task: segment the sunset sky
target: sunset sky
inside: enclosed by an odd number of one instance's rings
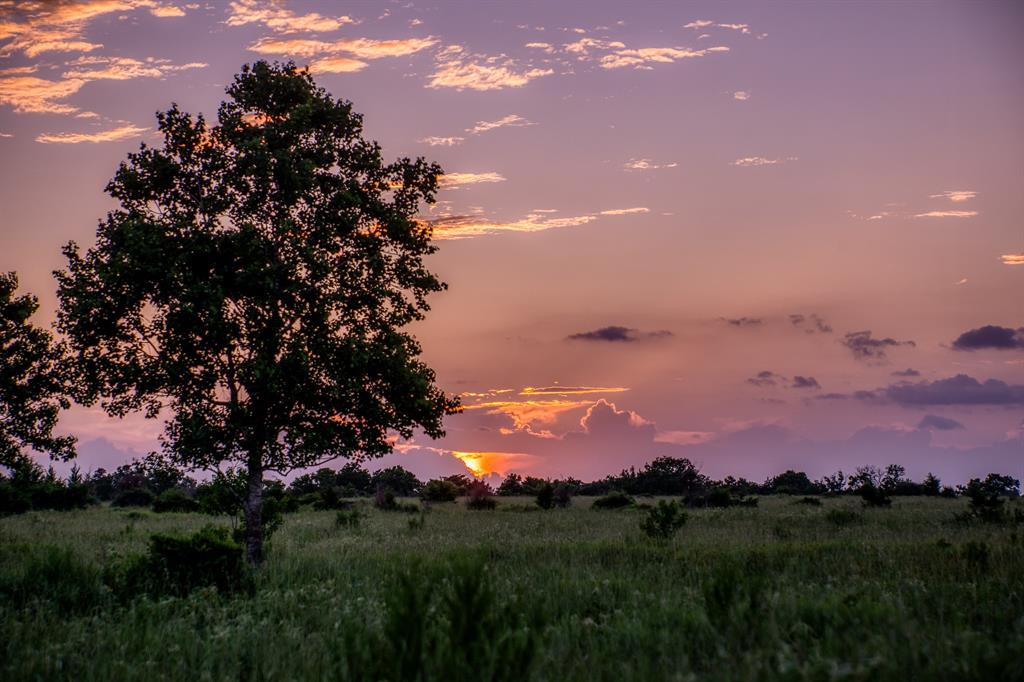
[[[429,264],[450,285],[415,331],[443,389],[462,395],[466,411],[447,420],[447,438],[403,443],[380,464],[403,464],[423,477],[463,472],[594,478],[665,455],[689,457],[711,476],[763,477],[793,467],[817,476],[866,464],[902,463],[914,478],[932,471],[951,484],[995,470],[1024,477],[1024,7],[1010,2],[788,3],[463,2],[175,3],[146,0],[93,0],[77,3],[0,1],[0,271],[17,270],[23,289],[41,297],[40,324],[52,322],[61,245],[71,239],[90,246],[98,220],[115,205],[102,191],[120,161],[143,141],[156,144],[154,113],[171,105],[212,117],[241,64],[267,58],[309,65],[317,82],[364,114],[366,134],[382,144],[386,157],[426,156],[448,172],[438,203],[426,213],[441,247]],[[79,435],[82,469],[112,466],[158,447],[159,421],[107,419],[100,410],[76,407],[62,419],[61,429]]]

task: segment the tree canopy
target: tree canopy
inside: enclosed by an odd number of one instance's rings
[[[53,432],[60,410],[69,408],[64,382],[62,346],[54,343],[50,332],[31,324],[30,319],[38,308],[38,299],[28,294],[17,296],[18,282],[17,274],[0,272],[0,351],[2,358],[0,365],[0,465],[13,467],[25,456],[23,449],[28,448],[47,453],[55,459],[67,460],[75,456],[75,439],[70,436],[54,436]]]
[[[122,164],[105,190],[121,204],[99,224],[96,244],[83,255],[74,242],[64,247],[69,267],[57,273],[60,300],[59,327],[67,336],[79,377],[79,400],[88,404],[99,401],[112,416],[142,409],[150,417],[167,414],[163,448],[174,461],[192,467],[216,468],[225,463],[242,464],[249,474],[249,498],[246,503],[247,549],[251,562],[261,560],[260,493],[264,471],[283,473],[351,455],[376,456],[391,451],[394,433],[409,438],[417,427],[433,438],[442,435],[442,418],[460,405],[436,386],[434,372],[419,359],[421,348],[405,326],[424,317],[427,296],[446,287],[422,262],[433,251],[430,226],[417,218],[421,203],[433,203],[441,168],[421,158],[384,162],[379,144],[362,138],[362,119],[347,101],[335,99],[295,65],[257,62],[236,75],[213,125],[174,106],[157,116],[162,147],[143,146]]]

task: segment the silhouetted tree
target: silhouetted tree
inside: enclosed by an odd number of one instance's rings
[[[96,245],[82,255],[74,242],[64,248],[68,269],[59,273],[60,327],[69,338],[81,387],[79,399],[89,405],[101,399],[106,412],[118,416],[142,409],[149,418],[168,414],[164,438],[166,452],[179,465],[212,469],[226,462],[245,467],[248,485],[245,513],[245,553],[252,564],[262,561],[261,509],[264,472],[284,473],[359,453],[372,458],[392,451],[391,433],[410,438],[417,427],[433,438],[443,435],[442,418],[460,405],[436,387],[434,372],[419,360],[420,346],[403,327],[424,317],[427,296],[445,287],[422,263],[433,251],[430,226],[417,218],[421,202],[433,203],[441,168],[422,159],[384,163],[379,145],[362,138],[362,120],[347,101],[336,100],[293,64],[256,63],[235,76],[213,126],[174,107],[157,115],[163,147],[144,146],[121,165],[106,190],[121,205],[99,224]]]
[[[65,391],[62,347],[54,342],[49,332],[32,324],[29,320],[38,308],[38,300],[30,294],[16,296],[18,281],[16,273],[0,273],[0,392],[0,465],[11,468],[18,465],[25,447],[48,453],[53,459],[68,460],[75,456],[75,439],[70,436],[54,436],[52,432],[61,409],[69,408],[69,401]]]

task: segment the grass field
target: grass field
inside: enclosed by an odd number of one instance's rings
[[[152,532],[199,529],[212,517],[95,508],[77,512],[35,512],[0,520],[0,676],[4,680],[286,680],[290,679],[785,680],[1024,680],[1024,527],[962,523],[951,520],[967,504],[961,499],[899,498],[890,509],[862,509],[857,498],[824,499],[820,508],[778,496],[762,499],[759,507],[691,511],[686,526],[669,542],[652,541],[638,530],[643,510],[596,511],[581,497],[567,510],[538,511],[528,499],[502,499],[495,511],[468,511],[460,504],[435,505],[417,529],[418,515],[368,510],[357,528],[338,527],[333,512],[305,511],[289,515],[270,543],[269,557],[252,594],[229,596],[204,588],[184,598],[117,600],[101,586],[100,570],[133,553],[143,553]]]

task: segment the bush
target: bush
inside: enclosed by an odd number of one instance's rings
[[[374,506],[379,509],[386,511],[392,511],[397,510],[398,506],[397,500],[393,490],[382,486],[377,488],[374,498]]]
[[[467,496],[466,507],[471,510],[493,510],[496,506],[496,502],[493,491],[488,484],[482,481],[475,481],[468,487]]]
[[[188,496],[182,491],[178,489],[172,489],[164,492],[153,501],[153,511],[160,513],[172,512],[183,513],[190,513],[199,511],[200,505],[197,501]]]
[[[421,490],[421,499],[431,502],[454,502],[459,494],[459,487],[454,483],[445,479],[434,479],[427,482]]]
[[[819,507],[823,504],[820,499],[815,497],[802,497],[793,503],[802,505]]]
[[[649,508],[641,522],[640,527],[649,537],[660,540],[668,540],[685,524],[687,517],[678,502],[661,500],[654,506]]]
[[[592,508],[600,510],[610,510],[630,507],[635,505],[635,499],[629,494],[619,491],[613,491],[595,500],[592,505]]]
[[[142,488],[132,488],[124,491],[118,494],[111,504],[115,507],[148,507],[152,505],[154,501],[154,496],[148,489]]]
[[[831,509],[825,515],[826,520],[837,527],[845,527],[863,522],[863,516],[859,513],[855,511],[846,509]]]
[[[359,527],[363,516],[362,510],[354,508],[352,509],[338,511],[335,518],[335,523],[336,527],[354,529]]]
[[[542,509],[546,510],[551,509],[554,505],[554,487],[551,482],[546,481],[541,487],[536,496],[536,504]]]
[[[244,560],[242,546],[230,539],[228,529],[221,526],[207,526],[189,537],[159,534],[152,535],[148,554],[134,558],[110,572],[108,579],[117,594],[126,599],[145,594],[156,596],[184,596],[197,588],[212,587],[225,594],[251,590],[253,586],[252,576]]]
[[[865,506],[879,508],[891,506],[891,500],[887,492],[880,487],[868,483],[861,486],[858,493],[862,499]]]
[[[571,486],[566,483],[560,483],[555,485],[553,491],[553,503],[555,507],[562,508],[566,508],[571,505],[573,492]]]

